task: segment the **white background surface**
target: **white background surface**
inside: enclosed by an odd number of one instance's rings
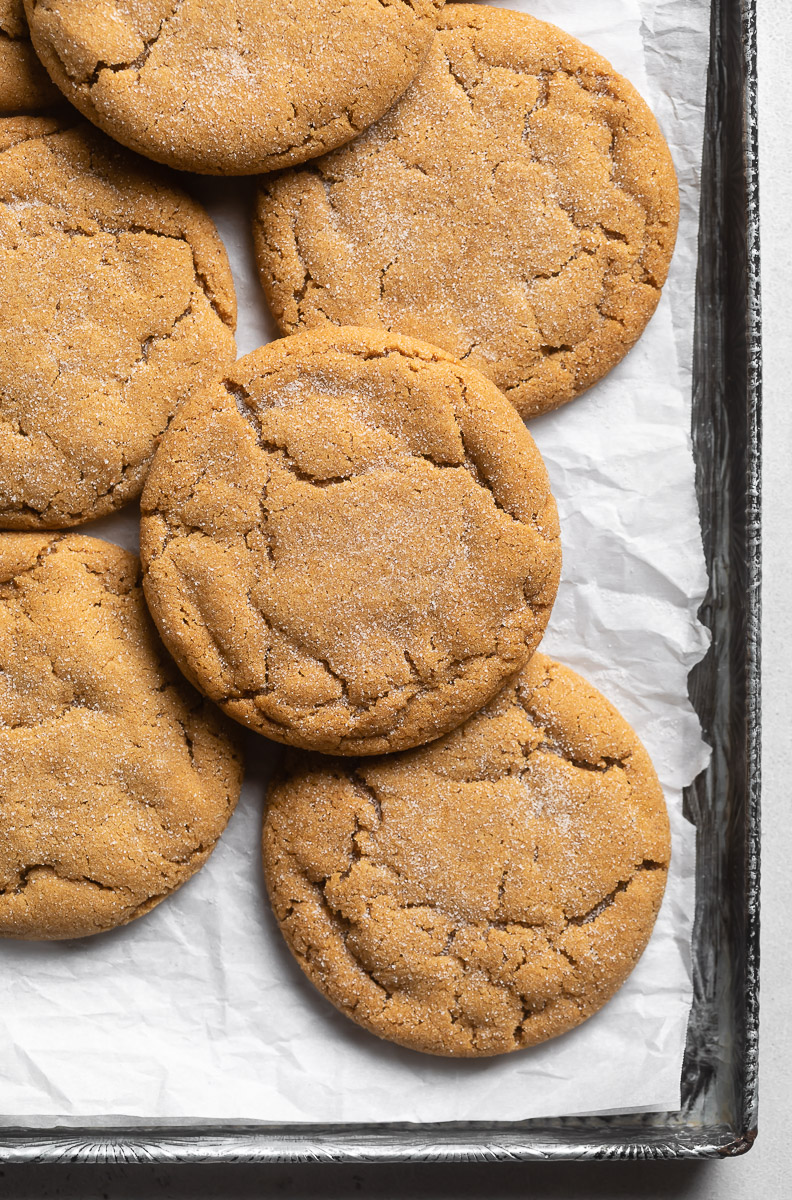
[[[792,558],[787,525],[792,504],[790,461],[792,454],[792,333],[790,217],[792,213],[792,136],[790,132],[788,76],[792,41],[792,0],[758,0],[760,24],[760,92],[764,339],[764,561],[764,815],[760,1136],[753,1151],[744,1158],[716,1164],[644,1163],[570,1165],[496,1164],[399,1168],[362,1166],[155,1168],[0,1168],[0,1197],[10,1200],[111,1197],[248,1198],[268,1195],[342,1197],[357,1195],[384,1197],[476,1196],[499,1197],[631,1198],[678,1197],[682,1200],[779,1200],[792,1194],[787,1114],[792,1100],[792,1051],[788,929],[790,908],[789,863],[792,857],[788,763],[792,760],[789,684],[792,673]]]

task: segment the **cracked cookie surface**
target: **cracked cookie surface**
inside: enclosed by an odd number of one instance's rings
[[[192,681],[236,719],[278,741],[337,754],[373,754],[420,744],[452,729],[494,695],[503,682],[528,659],[543,634],[558,585],[560,554],[556,509],[541,456],[515,412],[489,381],[432,346],[383,331],[329,328],[277,341],[240,360],[227,377],[195,397],[177,414],[152,467],[142,499],[141,551],[147,600],[167,646]]]
[[[128,147],[174,167],[211,174],[251,174],[301,162],[350,140],[382,115],[415,77],[431,44],[442,0],[138,0],[25,0],[34,44],[48,71],[68,99],[90,119]]]
[[[385,117],[353,143],[306,166],[261,182],[254,225],[257,259],[263,288],[276,320],[285,332],[326,323],[376,325],[426,339],[489,375],[525,418],[556,407],[589,388],[619,361],[639,337],[657,305],[672,254],[678,218],[677,184],[670,154],[655,119],[634,88],[592,50],[556,28],[521,13],[453,3],[441,15],[438,34],[421,74]]]
[[[214,225],[202,208],[151,168],[85,124],[46,118],[10,118],[0,122],[0,528],[64,528],[107,514],[138,495],[159,439],[181,401],[235,359],[235,298],[228,260]]]
[[[22,0],[0,0],[0,117],[34,113],[62,105],[63,97],[50,79],[32,47]]]
[[[111,929],[147,912],[201,868],[222,832],[240,795],[242,768],[231,725],[184,681],[159,641],[143,602],[138,558],[114,545],[75,534],[4,533],[0,535],[0,936],[37,939],[75,938]]]
[[[538,653],[486,708],[448,736],[416,751],[358,762],[290,754],[286,770],[270,787],[263,832],[263,860],[269,895],[284,937],[306,975],[343,1013],[381,1037],[421,1051],[448,1056],[488,1056],[530,1046],[566,1032],[596,1012],[620,988],[646,946],[662,901],[670,855],[669,827],[663,796],[654,769],[636,734],[601,694],[570,670]]]

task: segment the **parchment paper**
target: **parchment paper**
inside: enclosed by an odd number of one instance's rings
[[[707,636],[695,617],[706,587],[689,436],[694,277],[708,21],[707,0],[533,0],[506,5],[553,21],[591,43],[633,81],[655,110],[672,147],[682,189],[682,224],[673,268],[659,310],[635,351],[587,396],[530,425],[547,462],[561,515],[565,562],[563,582],[543,649],[583,673],[612,699],[639,731],[657,766],[671,812],[675,853],[667,894],[650,946],[629,981],[606,1008],[574,1032],[538,1048],[476,1063],[439,1060],[384,1044],[340,1016],[305,980],[281,941],[265,901],[258,851],[264,782],[271,755],[267,741],[249,735],[247,780],[240,805],[209,865],[176,895],[126,929],[68,944],[0,943],[0,1123],[144,1121],[340,1122],[486,1120],[680,1107],[679,1079],[691,993],[689,951],[693,903],[694,833],[681,814],[681,791],[707,763],[698,722],[687,701],[686,675],[706,650]],[[240,355],[274,336],[253,271],[249,235],[250,181],[184,179],[210,207],[228,247],[238,286]],[[137,513],[133,510],[85,530],[135,547]]]

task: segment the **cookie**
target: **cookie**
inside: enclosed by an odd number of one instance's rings
[[[0,121],[0,529],[64,528],[107,514],[138,495],[159,438],[182,400],[235,359],[235,297],[227,257],[213,224],[203,209],[154,170],[85,124],[45,118],[16,118]]]
[[[40,62],[32,46],[24,11],[23,0],[0,0],[0,117],[14,115],[35,113],[61,105],[63,101],[62,95],[52,82]]]
[[[416,1050],[447,1056],[488,1056],[532,1046],[570,1030],[597,1011],[620,988],[646,946],[662,900],[670,856],[669,827],[663,796],[654,769],[636,734],[605,699],[574,672],[538,654],[487,707],[454,732],[420,750],[359,762],[293,754],[285,772],[270,787],[262,840],[265,877],[273,909],[287,943],[307,977],[343,1013],[377,1035]]]
[[[232,735],[221,715],[183,680],[163,649],[144,606],[138,558],[112,544],[74,534],[0,533],[0,937],[39,939],[75,938],[107,930],[145,914],[194,874],[208,858],[236,805],[241,785],[241,760]]]
[[[330,328],[277,341],[240,360],[227,377],[184,405],[158,451],[142,499],[141,551],[147,600],[166,644],[189,679],[237,720],[280,742],[339,754],[373,754],[414,746],[448,732],[487,701],[534,650],[544,630],[557,589],[560,559],[556,509],[540,454],[513,409],[487,379],[427,344],[377,330]]]
[[[183,169],[217,175],[251,174],[301,162],[350,140],[382,115],[417,74],[429,48],[444,0],[255,0],[150,0],[132,5],[126,0],[25,0],[33,42],[52,79],[83,114],[123,144],[158,161]]]
[[[439,33],[420,76],[393,109],[361,139],[307,166],[261,182],[254,225],[257,260],[267,299],[283,332],[329,323],[376,325],[431,341],[489,376],[526,418],[559,406],[594,384],[622,358],[643,331],[658,302],[675,242],[679,198],[670,154],[652,113],[631,85],[591,49],[552,26],[517,12],[453,3],[441,15]]]

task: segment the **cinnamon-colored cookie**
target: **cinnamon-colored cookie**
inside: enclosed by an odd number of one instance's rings
[[[127,146],[167,165],[210,174],[237,175],[265,171],[305,160],[348,141],[382,115],[416,75],[429,48],[442,0],[206,0],[25,0],[33,41],[48,71],[68,99],[92,121]]]
[[[229,264],[214,226],[203,209],[151,167],[103,137],[89,125],[45,118],[17,118],[0,121],[0,528],[62,528],[105,515],[139,494],[158,440],[181,401],[235,359],[235,299]]]
[[[31,44],[22,0],[0,0],[0,117],[14,115],[34,113],[63,104],[62,95],[52,82],[39,60]]]
[[[312,983],[346,1015],[384,1039],[437,1055],[486,1056],[531,1046],[570,1030],[598,1010],[624,982],[647,944],[662,899],[670,855],[668,818],[656,773],[636,734],[600,694],[572,671],[536,654],[527,667],[482,711],[453,733],[419,750],[361,762],[292,754],[287,771],[271,785],[262,838],[265,875],[274,910],[288,945]]]
[[[520,13],[454,2],[442,12],[439,33],[419,78],[384,118],[357,141],[306,166],[262,182],[255,221],[256,252],[263,286],[276,319],[285,332],[329,323],[375,325],[427,339],[490,376],[526,418],[557,406],[590,387],[618,362],[638,338],[657,305],[675,242],[678,212],[677,185],[669,151],[652,114],[633,87],[593,50],[552,26]]]
[[[278,741],[329,752],[367,755],[417,745],[448,731],[485,703],[530,656],[544,631],[559,580],[560,556],[556,510],[540,454],[513,409],[486,378],[425,343],[375,330],[329,328],[277,341],[240,360],[224,381],[207,388],[181,409],[157,454],[142,499],[141,547],[147,600],[167,646],[192,682],[236,719]]]
[[[241,783],[241,761],[230,731],[220,714],[183,680],[165,652],[151,624],[141,593],[138,559],[114,545],[78,535],[0,533],[0,937],[46,939],[73,938],[107,930],[149,911],[190,877],[207,859],[237,802]]]

